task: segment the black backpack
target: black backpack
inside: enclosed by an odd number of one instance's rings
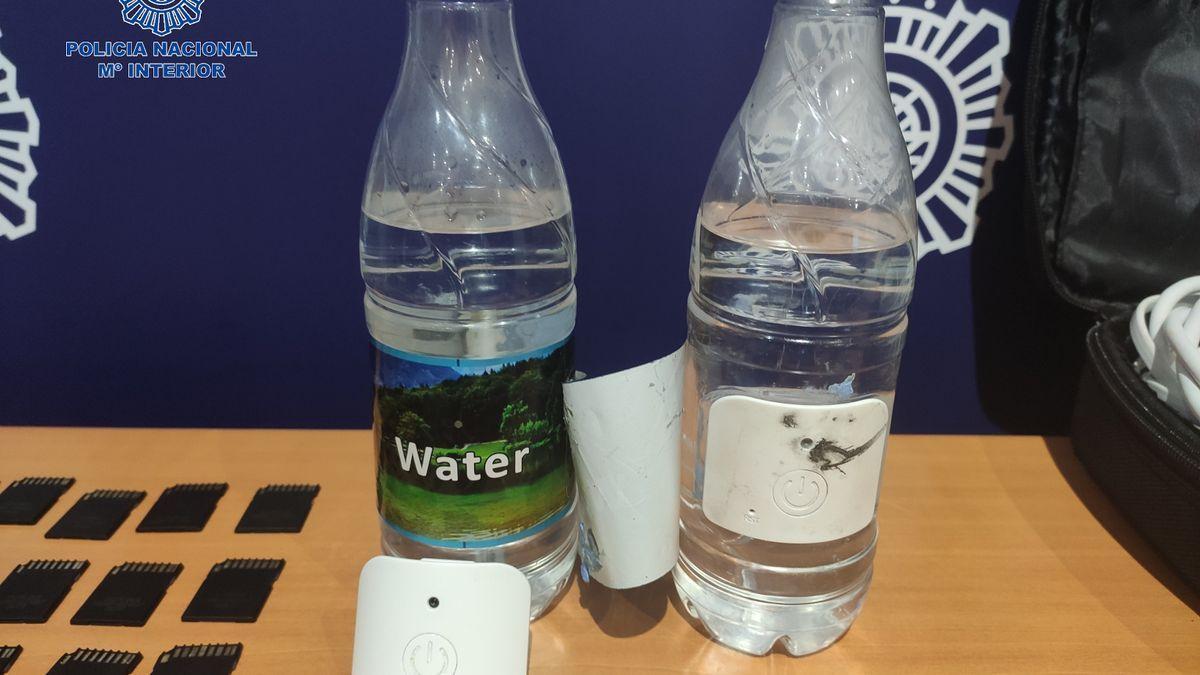
[[[1085,362],[1071,427],[1073,449],[1092,477],[1135,526],[1191,586],[1200,589],[1200,431],[1156,398],[1132,367],[1136,356],[1127,332],[1132,306],[1183,277],[1200,274],[1200,2],[1181,0],[1134,2],[1115,0],[1042,0],[1036,17],[1025,94],[1025,149],[1028,221],[1032,247],[1052,287],[1064,299],[1096,314],[1098,323],[1087,333]]]

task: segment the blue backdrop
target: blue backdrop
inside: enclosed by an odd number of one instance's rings
[[[370,364],[357,265],[358,209],[371,141],[402,60],[406,4],[401,0],[361,0],[352,3],[203,0],[201,20],[163,37],[123,21],[120,0],[42,0],[0,4],[0,146],[29,156],[0,194],[0,310],[0,424],[347,427],[370,424]],[[580,250],[578,347],[582,367],[594,373],[613,370],[674,349],[683,339],[688,254],[695,212],[715,150],[754,77],[770,17],[768,0],[627,0],[599,2],[516,0],[517,28],[529,77],[555,132],[570,183]],[[1019,99],[1029,9],[1012,0],[889,3],[889,60],[897,109],[905,117],[923,200],[923,251],[895,418],[895,430],[936,432],[1045,431],[1061,428],[1081,344],[1069,330],[1049,342],[1028,339],[1027,323],[1061,316],[1023,257]],[[68,56],[67,42],[250,40],[255,58],[168,59]],[[223,62],[225,79],[131,79],[123,72],[100,78],[99,62],[164,61]]]

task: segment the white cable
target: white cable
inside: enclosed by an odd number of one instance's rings
[[[1142,378],[1160,399],[1195,424],[1200,425],[1200,275],[1183,279],[1166,289],[1162,294],[1149,297],[1139,303],[1130,320],[1130,334],[1141,364],[1145,369]]]

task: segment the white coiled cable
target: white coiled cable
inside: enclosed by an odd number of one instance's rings
[[[1142,377],[1159,398],[1194,424],[1200,425],[1200,276],[1186,278],[1168,287],[1162,294],[1149,297],[1139,303],[1131,318],[1130,327],[1132,341],[1138,353],[1140,365],[1146,369]]]

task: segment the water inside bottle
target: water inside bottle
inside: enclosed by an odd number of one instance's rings
[[[698,292],[714,305],[752,319],[783,324],[820,324],[843,325],[884,319],[904,310],[911,296],[915,264],[915,247],[910,233],[902,221],[878,210],[856,210],[848,205],[834,206],[776,203],[768,210],[750,205],[735,209],[732,204],[707,204],[701,213],[698,231],[696,268]]]
[[[535,206],[515,198],[478,201],[467,199],[450,204],[436,202],[433,196],[389,199],[382,195],[362,211],[361,270],[367,286],[376,297],[399,305],[422,309],[513,310],[566,294],[573,283],[574,253],[570,213],[560,195],[545,198]]]

